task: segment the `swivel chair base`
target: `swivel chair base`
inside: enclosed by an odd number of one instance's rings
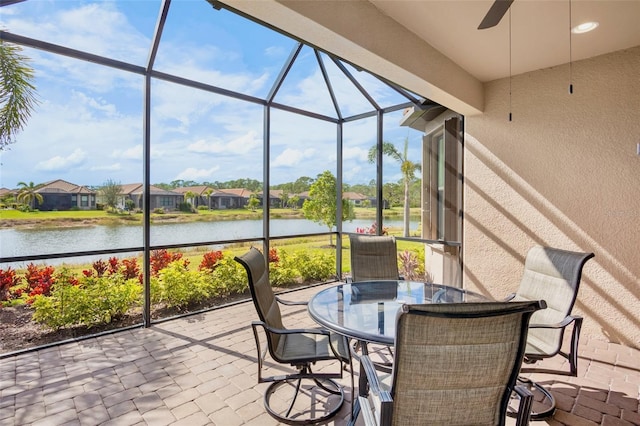
[[[310,425],[324,422],[336,415],[343,405],[345,397],[343,388],[333,380],[327,379],[298,378],[294,380],[283,380],[273,382],[267,389],[264,395],[264,405],[268,413],[274,418],[280,422],[291,425]],[[276,398],[281,405],[284,400],[291,401],[288,407],[278,410],[273,407],[271,398],[279,392],[284,393],[288,391],[284,387],[293,388],[293,396],[280,396]],[[296,409],[296,402],[300,394],[306,394],[309,401],[309,406],[302,410]],[[308,387],[301,386],[303,381],[313,380],[313,385]],[[316,415],[323,412],[323,415]]]
[[[526,387],[534,396],[534,400],[532,403],[530,418],[532,420],[540,420],[551,417],[554,415],[556,407],[556,401],[551,392],[541,385],[530,379],[520,376],[517,380],[517,384]],[[511,417],[516,417],[518,413],[511,408],[507,413]],[[540,402],[538,397],[541,393],[542,398]]]

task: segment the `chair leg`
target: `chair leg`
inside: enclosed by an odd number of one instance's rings
[[[538,420],[550,417],[555,413],[556,406],[556,402],[555,398],[551,393],[551,392],[541,385],[530,379],[522,377],[518,377],[518,382],[526,386],[530,389],[534,389],[539,392],[544,396],[543,400],[548,402],[544,405],[548,407],[540,411],[536,411],[533,403],[532,405],[530,420]]]
[[[302,377],[297,380],[295,391],[288,409],[285,416],[286,418],[290,418],[289,417],[297,399],[302,381]],[[315,380],[316,384],[317,383],[319,381]],[[325,389],[324,386],[323,389]]]
[[[271,405],[271,398],[282,386],[293,385],[293,380],[281,380],[273,382],[266,390],[264,396],[264,405],[268,413],[274,418],[282,423],[292,425],[298,425],[302,424],[309,425],[326,422],[327,420],[336,415],[341,408],[344,402],[344,392],[341,386],[333,380],[327,379],[297,378],[294,388],[294,392],[286,410],[277,411]],[[313,380],[317,387],[332,395],[336,395],[338,399],[329,403],[333,406],[321,416],[314,416],[315,411],[313,405],[309,407],[309,413],[295,411],[294,406],[298,397],[301,393],[302,380]]]
[[[567,358],[568,358],[570,365],[570,371],[572,376],[577,376],[578,348],[580,333],[582,325],[583,319],[582,317],[576,317],[574,321],[571,340],[571,344],[570,351]]]

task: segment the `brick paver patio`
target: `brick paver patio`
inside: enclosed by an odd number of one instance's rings
[[[0,360],[0,425],[212,425],[273,425],[278,424],[265,411],[261,400],[266,384],[257,384],[256,352],[250,323],[256,316],[252,303],[245,303],[155,325],[150,328],[129,330],[6,358]],[[582,336],[578,377],[544,374],[536,375],[535,379],[551,388],[558,401],[558,409],[553,418],[532,423],[556,425],[640,425],[639,403],[640,387],[640,351]],[[284,322],[291,327],[315,326],[303,306],[284,306]],[[342,425],[350,418],[348,401],[331,424]],[[288,299],[307,300],[318,287],[289,294]],[[346,374],[341,383],[348,385],[350,380]],[[347,398],[352,398],[348,389]]]

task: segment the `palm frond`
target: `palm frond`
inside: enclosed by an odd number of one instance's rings
[[[36,88],[32,82],[34,78],[34,70],[28,66],[29,59],[21,54],[21,47],[0,40],[0,151],[8,145],[14,142],[16,134],[24,128],[38,102],[36,95]]]

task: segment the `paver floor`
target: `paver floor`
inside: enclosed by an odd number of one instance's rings
[[[278,425],[263,408],[262,397],[267,384],[257,384],[257,356],[250,322],[257,318],[251,302],[157,324],[152,327],[129,330],[0,359],[0,425],[222,425]],[[558,408],[553,418],[533,423],[556,425],[640,425],[640,351],[582,336],[578,377],[535,374],[535,379],[551,388],[558,401]],[[283,306],[284,323],[291,328],[315,326],[303,306]],[[339,413],[329,424],[344,425],[349,418],[351,390],[347,389],[347,402]],[[287,299],[307,300],[319,287],[288,294]],[[349,378],[346,373],[340,383],[349,387]],[[279,365],[267,363],[272,370],[283,369]]]

